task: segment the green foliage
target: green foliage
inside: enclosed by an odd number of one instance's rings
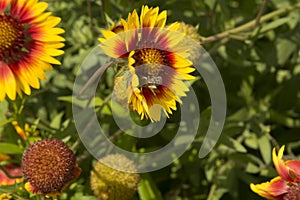
[[[199,159],[198,154],[210,120],[210,100],[204,81],[200,79],[192,84],[198,98],[201,110],[201,121],[198,133],[193,143],[183,156],[169,166],[157,171],[142,175],[140,184],[135,199],[149,200],[154,199],[198,200],[259,199],[250,189],[249,184],[262,182],[277,176],[272,161],[272,149],[286,144],[288,154],[294,159],[300,159],[300,59],[299,55],[300,45],[300,14],[299,7],[276,15],[258,24],[230,34],[202,45],[209,52],[219,69],[225,84],[227,99],[227,118],[220,140],[207,157]],[[26,123],[31,125],[29,142],[44,138],[55,137],[61,139],[70,146],[75,146],[75,152],[83,171],[79,178],[64,192],[60,199],[96,200],[89,186],[89,177],[94,159],[80,142],[73,120],[72,111],[72,90],[77,71],[84,59],[98,43],[98,39],[101,35],[100,30],[109,27],[108,21],[117,22],[121,17],[126,18],[128,13],[135,9],[140,10],[141,5],[159,6],[161,10],[168,10],[168,22],[183,21],[198,27],[198,32],[204,41],[214,35],[231,30],[255,19],[262,5],[262,0],[247,1],[243,0],[216,0],[190,1],[182,0],[150,1],[138,0],[134,1],[110,0],[69,0],[49,1],[49,11],[62,18],[61,27],[65,29],[66,44],[64,48],[65,54],[60,57],[62,65],[47,73],[47,80],[43,81],[41,90],[34,90],[32,95],[26,98],[26,102],[0,102],[0,154],[11,154],[15,163],[20,163],[21,154],[28,144],[17,134],[11,122],[17,120],[22,128]],[[168,121],[164,130],[153,138],[142,141],[121,133],[113,120],[111,109],[106,97],[110,94],[116,70],[111,68],[105,75],[98,89],[95,104],[99,114],[99,121],[115,144],[125,149],[137,152],[149,152],[167,144],[178,127],[179,114],[175,113]],[[270,13],[276,10],[291,7],[298,2],[294,0],[270,0],[265,9],[264,14]],[[13,193],[15,199],[30,198],[25,191],[19,191],[20,186],[0,187],[0,192]],[[87,101],[73,102],[76,106],[89,106]],[[95,59],[87,62],[96,64]],[[34,134],[37,129],[39,134]],[[179,140],[176,144],[181,145]]]

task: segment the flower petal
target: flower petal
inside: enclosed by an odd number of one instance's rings
[[[286,166],[286,165],[283,159],[282,159],[285,146],[284,145],[279,149],[278,154],[279,155],[276,155],[276,151],[274,147],[273,150],[272,154],[273,158],[273,162],[276,169],[278,173],[284,180],[289,181],[293,181],[293,179],[290,175],[290,172],[288,166]]]
[[[279,199],[280,195],[282,195],[288,192],[288,189],[289,187],[282,178],[278,176],[278,177],[273,178],[270,182],[266,182],[259,184],[254,185],[252,182],[250,185],[251,190],[263,197],[274,200]]]
[[[11,100],[15,100],[16,96],[16,89],[17,91],[16,81],[15,77],[12,71],[9,66],[5,63],[1,61],[0,62],[0,101],[2,101],[4,100],[6,93]]]
[[[291,174],[292,172],[293,176],[298,177],[296,178],[300,178],[300,161],[296,160],[288,160],[290,161],[286,161],[286,165],[289,169]]]
[[[1,13],[6,9],[9,4],[11,0],[1,0],[0,3],[0,13]]]

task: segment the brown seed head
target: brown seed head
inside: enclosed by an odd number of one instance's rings
[[[23,173],[26,179],[32,187],[33,193],[46,194],[60,193],[63,189],[69,183],[79,175],[80,169],[76,165],[76,158],[72,151],[68,147],[65,143],[57,139],[43,139],[43,140],[36,142],[30,146],[25,152],[22,159],[22,167]]]

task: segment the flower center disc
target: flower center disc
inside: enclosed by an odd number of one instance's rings
[[[4,15],[0,15],[0,61],[8,61],[16,55],[16,53],[20,51],[22,47],[24,42],[24,37],[23,28],[21,24],[11,17],[9,16]]]
[[[136,72],[139,78],[140,83],[139,87],[151,87],[156,88],[155,86],[161,85],[163,81],[163,73],[168,67],[168,63],[165,58],[169,57],[168,56],[168,52],[157,49],[151,48],[143,48],[145,49],[136,50],[136,51],[133,56],[132,56],[135,61],[135,62],[133,66],[136,68]]]

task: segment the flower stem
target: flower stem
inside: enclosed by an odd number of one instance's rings
[[[216,184],[213,184],[210,189],[207,199],[208,200],[212,200],[213,198],[213,196],[217,187]]]
[[[269,1],[270,0],[264,0],[264,1],[259,11],[255,20],[256,20],[255,24],[255,28],[258,24],[259,25],[260,20],[262,15],[263,15],[264,10],[265,12],[265,8],[266,8]]]
[[[221,33],[215,34],[217,35],[210,36],[206,38],[202,41],[202,44],[206,44],[215,41],[225,38],[229,37],[231,34],[235,34],[240,32],[255,28],[256,26],[265,22],[277,16],[284,14],[293,10],[298,9],[300,8],[300,3],[298,3],[294,5],[286,8],[283,8],[279,9],[267,14],[260,17],[259,21],[257,21],[257,18],[240,26],[237,27],[230,30],[225,31]]]

